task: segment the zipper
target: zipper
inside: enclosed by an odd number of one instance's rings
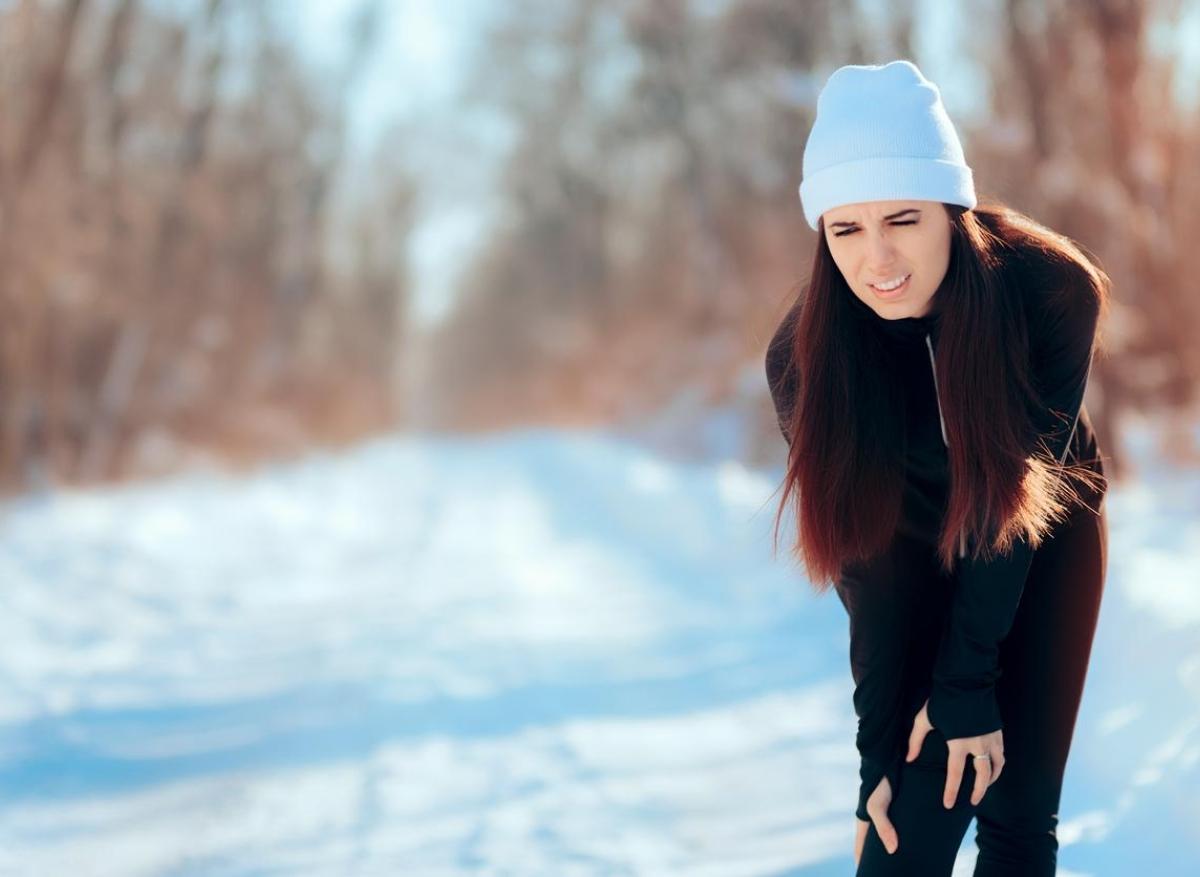
[[[936,362],[930,335],[926,332],[925,339],[929,355],[938,410],[941,429],[944,445],[948,447],[948,440],[938,387],[936,369]],[[960,559],[965,557],[966,551],[965,538],[960,532],[958,542],[959,548],[958,555]]]
[[[936,363],[930,335],[926,333],[925,338],[931,363],[931,368],[933,372],[935,395],[937,403],[942,435],[944,444],[948,447],[948,440],[938,390],[936,371]]]

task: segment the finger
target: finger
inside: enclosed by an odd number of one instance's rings
[[[872,816],[877,832],[882,842],[889,854],[894,854],[898,846],[898,837],[897,832],[885,813],[876,811]]]
[[[975,759],[973,762],[976,769],[976,774],[971,800],[972,805],[978,806],[984,795],[990,783],[991,775],[991,769],[987,760],[981,759]]]
[[[912,762],[920,753],[927,730],[919,724],[915,724],[910,734],[908,749],[906,756],[906,762]]]
[[[990,784],[994,784],[999,778],[1005,764],[1005,760],[1002,752],[993,755],[992,764],[992,774]]]
[[[948,760],[947,779],[944,794],[943,804],[946,809],[952,809],[957,799],[961,783],[965,759],[961,754],[957,755],[952,751]]]

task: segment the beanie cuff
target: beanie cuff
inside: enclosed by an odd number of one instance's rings
[[[930,200],[973,208],[977,205],[972,169],[962,163],[923,157],[882,156],[844,162],[826,168],[805,178],[798,188],[806,219],[812,229],[817,230],[819,217],[827,210],[845,204],[881,200]]]

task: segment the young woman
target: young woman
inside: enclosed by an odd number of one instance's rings
[[[789,454],[776,528],[789,501],[794,504],[797,538],[793,551],[819,593],[833,586],[848,612],[860,772],[855,856],[859,875],[948,875],[972,817],[977,819],[975,875],[1052,875],[1055,871],[1057,810],[1103,589],[1107,544],[1104,467],[1083,399],[1111,281],[1078,245],[1002,204],[977,204],[973,178],[937,88],[908,60],[878,66],[847,66],[835,71],[822,91],[805,151],[800,195],[807,221],[819,233],[811,277],[768,344],[766,376]]]

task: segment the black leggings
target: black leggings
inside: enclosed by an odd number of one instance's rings
[[[945,737],[935,729],[927,735],[917,760],[905,764],[888,814],[900,838],[897,852],[889,856],[872,823],[869,828],[856,877],[891,875],[949,876],[972,817],[977,819],[975,877],[1037,877],[1055,874],[1058,846],[1056,831],[1063,776],[1081,698],[1103,590],[1107,550],[1107,514],[1102,502],[1099,516],[1083,508],[1050,535],[1035,554],[1012,629],[1000,647],[1001,676],[997,685],[997,699],[1003,722],[1005,763],[999,779],[989,787],[977,808],[970,803],[976,773],[968,758],[954,809],[947,810],[943,805],[948,749]],[[920,702],[912,710],[905,728],[910,731]],[[931,651],[923,650],[920,661],[932,661]]]

